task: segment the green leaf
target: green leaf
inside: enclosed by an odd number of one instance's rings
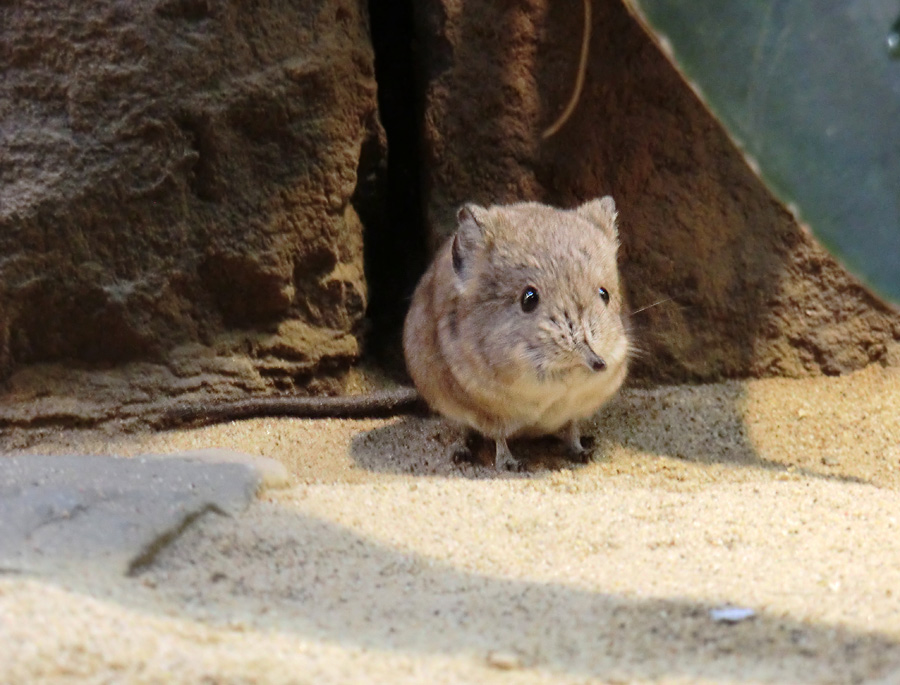
[[[632,10],[654,31],[676,64],[774,192],[854,274],[883,296],[900,304],[900,33],[898,0],[842,0],[838,2],[798,2],[794,0],[625,0]]]

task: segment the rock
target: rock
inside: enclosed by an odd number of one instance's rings
[[[129,459],[97,456],[28,456],[0,457],[0,572],[50,572],[71,567],[130,574],[153,560],[154,556],[198,517],[207,513],[234,514],[244,509],[254,497],[263,477],[248,463],[236,463],[234,453],[222,455],[232,463],[202,461],[189,454],[162,458],[151,455]]]
[[[498,670],[514,670],[522,667],[522,662],[520,657],[516,653],[505,651],[492,651],[488,653],[486,661],[489,666]]]
[[[259,487],[267,489],[278,489],[288,487],[291,483],[289,472],[282,462],[275,459],[222,448],[209,448],[164,455],[148,455],[151,457],[184,459],[214,464],[219,463],[242,464],[254,470],[259,480]]]
[[[350,0],[255,4],[163,0],[134,4],[104,0],[93,3],[29,0],[0,6],[0,41],[4,75],[0,88],[0,380],[31,365],[61,360],[70,366],[148,362],[167,367],[137,391],[177,394],[187,379],[203,377],[207,388],[273,391],[306,386],[316,377],[338,377],[359,356],[358,329],[366,304],[361,225],[355,202],[376,179],[385,154],[383,134],[377,120],[373,59],[364,4]],[[234,374],[207,375],[210,356],[230,361]],[[100,370],[85,382],[103,386]],[[194,355],[174,355],[189,346]]]
[[[708,614],[713,621],[719,623],[734,624],[742,622],[756,617],[756,610],[749,608],[726,605],[709,609]]]
[[[619,2],[594,2],[591,49],[584,90],[573,115],[556,135],[542,142],[541,134],[568,102],[575,79],[582,28],[581,9],[547,0],[513,3],[426,0],[415,4],[425,79],[424,143],[426,204],[434,246],[452,229],[454,210],[464,201],[487,203],[533,199],[571,207],[586,199],[612,193],[620,209],[623,276],[634,308],[673,298],[634,317],[637,341],[644,353],[635,360],[634,376],[660,381],[710,380],[738,376],[833,374],[858,369],[871,362],[900,363],[900,316],[884,307],[830,257],[766,190],[714,119]]]

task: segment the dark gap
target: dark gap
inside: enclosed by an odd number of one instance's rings
[[[413,0],[369,0],[370,27],[374,51],[379,113],[387,137],[388,159],[385,181],[381,186],[384,198],[380,220],[365,222],[364,234],[366,274],[369,288],[369,302],[367,314],[371,327],[367,341],[367,354],[389,370],[404,369],[401,345],[402,324],[414,287],[425,267],[427,251],[421,185],[421,163],[420,146],[422,102],[417,78],[413,15]]]

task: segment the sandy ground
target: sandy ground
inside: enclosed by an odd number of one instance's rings
[[[266,491],[246,513],[234,518],[210,515],[195,523],[151,565],[134,577],[76,574],[50,578],[0,576],[0,682],[417,683],[739,682],[900,682],[900,370],[874,367],[847,377],[626,390],[595,422],[596,460],[583,468],[567,465],[549,441],[512,446],[533,459],[529,472],[498,474],[486,467],[452,465],[443,455],[456,434],[437,419],[406,417],[380,421],[256,420],[179,432],[113,438],[73,433],[29,448],[32,452],[139,453],[223,446],[279,459],[293,474],[290,488]],[[709,610],[728,605],[753,609],[756,616],[735,624],[714,621]]]

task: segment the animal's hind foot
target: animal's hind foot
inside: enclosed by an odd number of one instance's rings
[[[469,464],[477,466],[490,466],[493,456],[493,443],[475,431],[469,430],[464,439],[453,444],[449,450],[450,459],[454,464],[461,465]]]

